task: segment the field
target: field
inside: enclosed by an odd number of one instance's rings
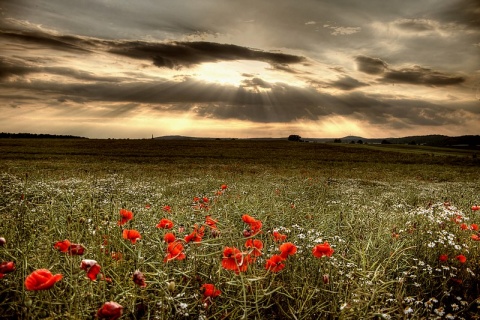
[[[474,319],[480,312],[480,258],[478,226],[480,222],[480,162],[472,153],[432,148],[367,146],[276,141],[211,140],[199,141],[123,140],[50,140],[0,139],[0,319],[11,319],[189,319]],[[137,230],[141,239],[132,239]]]

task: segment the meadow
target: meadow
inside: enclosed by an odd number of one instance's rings
[[[0,139],[0,319],[411,319],[476,319],[480,313],[480,209],[480,162],[471,152],[409,146],[383,148],[365,145],[349,145],[279,141],[207,140],[192,141],[132,140],[58,140]]]

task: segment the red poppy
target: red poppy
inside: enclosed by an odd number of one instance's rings
[[[471,224],[470,227],[471,230],[478,231],[479,230],[479,226],[476,224]]]
[[[171,212],[172,208],[171,210],[171,206],[167,205],[166,205],[162,207],[162,210],[166,212]]]
[[[229,187],[225,184],[222,184],[221,186],[221,190],[225,190]]]
[[[80,244],[71,244],[68,250],[68,253],[71,255],[83,255],[85,251],[85,248]]]
[[[129,221],[133,219],[133,212],[125,209],[120,209],[120,213],[121,219],[122,220],[118,221],[118,225],[123,225]]]
[[[217,229],[216,222],[217,224],[217,220],[212,219],[210,215],[207,215],[205,218],[205,224],[209,226],[209,227],[213,229]]]
[[[242,254],[240,250],[234,247],[225,247],[224,251],[223,252],[222,262],[222,266],[224,269],[231,270],[235,270],[237,269],[238,261],[239,263],[242,259]]]
[[[448,255],[444,254],[441,254],[439,257],[439,261],[444,262],[448,261]]]
[[[68,239],[64,239],[66,240],[56,242],[53,247],[61,252],[68,252],[69,248],[71,244],[69,240]]]
[[[282,234],[275,230],[272,233],[272,234],[274,238],[275,242],[282,242],[286,240],[287,236],[287,235]]]
[[[246,214],[242,216],[242,220],[249,225],[252,232],[252,235],[254,235],[258,234],[261,230],[262,226],[262,222]]]
[[[243,217],[241,217],[244,222],[248,224],[255,223],[256,221],[257,220],[249,215],[245,214],[243,215],[241,216]]]
[[[480,206],[476,205],[473,205],[471,208],[472,211],[475,211],[480,210]]]
[[[471,239],[475,241],[480,241],[480,236],[476,234],[472,234],[474,235],[471,235]]]
[[[203,284],[200,289],[204,297],[204,298],[209,297],[214,298],[220,295],[221,293],[221,291],[216,288],[213,284]]]
[[[172,221],[168,219],[164,218],[160,220],[160,222],[155,226],[158,228],[169,229],[173,228],[174,225]]]
[[[96,260],[89,259],[85,259],[81,261],[80,269],[87,271],[87,276],[90,280],[95,281],[100,273],[101,266],[98,264]]]
[[[463,217],[461,215],[457,214],[456,214],[454,218],[453,216],[451,220],[457,224],[461,222]]]
[[[101,319],[114,320],[118,319],[122,316],[123,312],[123,306],[115,302],[111,301],[109,302],[104,303],[104,304],[97,312],[97,317]]]
[[[166,233],[164,237],[164,241],[167,243],[170,243],[176,240],[176,238],[174,234],[172,233]]]
[[[281,255],[285,260],[288,256],[293,255],[297,252],[297,248],[294,243],[288,242],[287,243],[283,243],[279,248],[281,252]]]
[[[14,262],[10,261],[8,262],[2,262],[0,265],[0,279],[3,278],[6,273],[10,273],[14,271],[15,271],[15,266]]]
[[[195,225],[194,228],[194,230],[188,235],[184,237],[185,242],[188,243],[192,241],[195,242],[200,242],[202,239],[204,235],[204,231],[205,227],[203,226],[199,229],[197,225]]]
[[[55,283],[61,280],[63,276],[60,274],[53,275],[49,270],[45,269],[39,269],[34,271],[26,277],[25,281],[25,285],[26,289],[32,291],[45,290],[49,289],[53,287]]]
[[[202,200],[204,203],[209,203],[209,201],[210,201],[208,197],[203,197]]]
[[[273,255],[271,258],[266,261],[265,268],[270,271],[273,272],[278,272],[282,270],[285,266],[285,264],[283,263],[285,260],[282,256],[278,255]]]
[[[467,230],[468,229],[468,225],[464,223],[462,223],[460,227],[462,230]]]
[[[253,261],[250,256],[245,254],[238,249],[234,247],[225,247],[223,252],[222,263],[222,267],[227,270],[231,270],[237,272],[235,273],[243,272],[247,270],[249,264]]]
[[[167,254],[165,258],[164,257],[164,262],[168,262],[172,260],[182,260],[186,258],[186,256],[184,252],[183,253],[184,248],[182,244],[178,241],[170,242],[167,248]]]
[[[206,305],[207,308],[211,303],[213,298],[214,298],[220,295],[221,293],[221,291],[216,288],[213,284],[203,284],[200,289],[200,291],[203,295],[203,299],[202,300]]]
[[[261,240],[255,239],[248,239],[245,244],[245,247],[254,249],[252,251],[253,255],[257,257],[262,255],[261,249],[262,251],[263,247],[263,243]]]
[[[312,253],[315,257],[319,258],[324,256],[331,257],[334,252],[334,251],[330,246],[328,242],[324,242],[323,244],[319,244],[314,247],[312,251]]]
[[[65,240],[57,242],[54,244],[54,248],[59,250],[61,252],[67,252],[71,255],[83,255],[85,250],[85,248],[80,244],[73,244],[67,239],[65,239]]]
[[[451,281],[457,284],[462,284],[463,282],[463,280],[458,278],[450,278],[450,282]]]
[[[145,281],[145,277],[143,273],[141,271],[137,270],[133,273],[133,282],[139,286],[144,288],[145,287],[147,286]]]
[[[467,259],[464,255],[460,254],[461,255],[456,256],[456,258],[459,262],[463,264],[464,263],[468,260]]]
[[[135,244],[137,240],[141,239],[141,237],[140,233],[136,230],[129,230],[125,229],[124,231],[123,229],[123,238],[131,241],[132,244]]]

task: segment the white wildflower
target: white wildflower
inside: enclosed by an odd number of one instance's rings
[[[445,314],[444,308],[442,307],[438,307],[440,308],[434,309],[434,311],[437,315],[442,316]]]
[[[414,312],[412,308],[410,307],[408,307],[404,309],[404,314],[408,315],[409,314],[413,313]]]

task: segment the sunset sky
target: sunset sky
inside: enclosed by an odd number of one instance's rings
[[[78,135],[91,138],[148,138],[152,136],[179,135],[202,137],[285,137],[292,133],[311,138],[325,138],[355,135],[367,138],[381,138],[431,134],[459,135],[480,133],[480,2],[476,0],[338,0],[334,1],[320,0],[134,0],[0,0],[0,131]]]

